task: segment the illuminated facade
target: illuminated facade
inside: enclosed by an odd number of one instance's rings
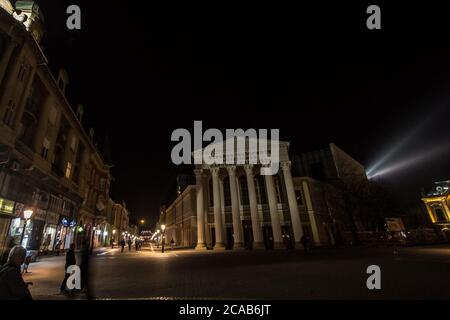
[[[427,191],[422,198],[431,222],[436,226],[450,239],[450,181],[442,181],[440,182],[435,182],[433,188]]]
[[[38,5],[33,1],[15,1],[15,11],[10,1],[0,0],[0,256],[11,243],[19,244],[24,226],[23,213],[24,209],[33,209],[33,215],[26,228],[22,243],[29,250],[51,252],[59,242],[61,250],[68,248],[72,242],[78,242],[85,237],[91,240],[95,224],[104,222],[106,202],[109,198],[110,168],[98,151],[93,140],[93,132],[88,135],[81,124],[83,113],[83,107],[78,105],[77,112],[73,111],[66,98],[65,93],[68,82],[68,75],[63,69],[55,76],[51,73],[47,60],[40,47],[40,42],[44,34],[43,17]]]
[[[196,184],[187,187],[181,191],[175,201],[163,209],[159,223],[166,225],[165,235],[168,244],[173,239],[176,245],[186,247],[194,247],[199,250],[210,248],[217,250],[224,249],[273,249],[302,248],[301,239],[303,235],[308,236],[310,243],[316,246],[329,245],[334,243],[332,231],[328,226],[329,218],[328,207],[324,200],[322,183],[309,177],[292,177],[288,152],[289,142],[280,142],[280,168],[276,175],[260,175],[261,164],[223,165],[197,165],[195,170]],[[225,151],[224,157],[228,157]]]

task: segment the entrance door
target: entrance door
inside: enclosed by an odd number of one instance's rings
[[[253,240],[253,235],[251,221],[249,220],[244,220],[242,221],[244,240],[244,244],[245,248],[252,248]]]
[[[232,227],[226,227],[226,237],[227,241],[226,248],[231,250],[234,244],[233,229]]]
[[[215,246],[216,238],[215,233],[215,229],[213,226],[211,229],[211,246],[213,247]]]
[[[262,228],[263,233],[263,237],[266,249],[273,249],[273,236],[272,227],[270,226],[266,226]]]

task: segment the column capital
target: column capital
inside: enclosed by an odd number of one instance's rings
[[[203,171],[203,169],[194,169],[194,174],[195,172],[196,177],[202,177]]]
[[[212,175],[216,177],[218,177],[220,169],[220,167],[211,167],[210,170]]]
[[[291,161],[284,161],[286,162],[281,162],[281,166],[282,170],[286,171],[290,170],[292,165]]]
[[[247,175],[253,175],[253,171],[254,165],[252,164],[246,164],[243,166]]]
[[[237,166],[227,166],[226,168],[229,175],[231,176],[235,176],[237,168]]]

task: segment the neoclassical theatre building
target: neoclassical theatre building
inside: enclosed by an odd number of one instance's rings
[[[288,152],[289,142],[280,142],[279,153],[280,165],[277,175],[260,175],[260,164],[227,165],[195,165],[195,181],[186,181],[180,186],[177,198],[168,207],[162,207],[159,224],[166,224],[165,238],[167,244],[173,240],[177,246],[190,247],[198,249],[273,249],[302,247],[300,240],[304,234],[309,238],[310,243],[317,246],[334,244],[335,224],[331,221],[330,208],[324,195],[324,183],[308,176],[292,177],[292,166]],[[337,153],[345,154],[341,149],[331,145]]]

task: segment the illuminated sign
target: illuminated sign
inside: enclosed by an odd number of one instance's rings
[[[14,215],[14,202],[1,198],[0,199],[0,213],[11,215]]]

